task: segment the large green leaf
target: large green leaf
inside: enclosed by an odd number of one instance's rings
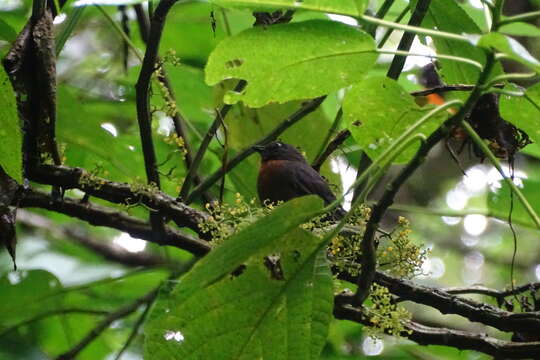
[[[482,36],[479,40],[478,45],[489,49],[494,48],[509,58],[525,65],[538,72],[540,71],[540,62],[529,53],[526,48],[513,38],[499,33],[490,33]]]
[[[511,191],[509,187],[506,183],[502,183],[501,188],[494,192],[489,192],[487,203],[490,213],[495,216],[502,219],[508,219],[511,205]],[[522,192],[538,215],[540,212],[540,181],[534,180],[522,179],[523,185]],[[512,214],[511,215],[514,222],[526,226],[537,228],[535,224],[517,197],[514,194]]]
[[[536,37],[540,37],[540,30],[538,27],[528,23],[520,22],[514,22],[507,24],[500,27],[499,31],[504,34],[515,36]]]
[[[21,133],[17,111],[15,96],[9,80],[3,68],[0,71],[0,140],[0,165],[8,175],[20,183],[22,182],[22,159],[21,148],[22,144]]]
[[[423,25],[437,30],[451,32],[459,34],[481,34],[481,30],[455,0],[438,0],[431,2],[428,12]],[[443,81],[448,84],[475,84],[480,73],[479,69],[471,65],[458,62],[446,59],[439,59],[440,70],[440,74]],[[485,64],[485,54],[483,50],[471,44],[465,42],[435,37],[433,40],[437,53],[463,57]],[[460,94],[451,94],[452,97],[465,98],[468,94],[462,93]],[[498,65],[496,72],[500,72]]]
[[[332,309],[332,279],[325,258],[325,252],[320,250],[322,239],[295,227],[307,219],[320,204],[318,199],[311,197],[293,200],[227,240],[205,258],[187,275],[183,278],[172,292],[163,294],[153,312],[151,321],[146,328],[146,343],[145,352],[148,358],[189,359],[316,359],[324,344]],[[271,254],[280,254],[280,265],[273,268],[263,264],[263,257]],[[227,275],[243,263],[247,267],[235,276]],[[280,273],[270,269],[281,269]]]
[[[537,143],[540,143],[540,84],[537,84],[527,89],[525,96],[519,97],[502,95],[500,99],[500,108],[501,116],[506,120],[527,133],[532,140]]]
[[[343,107],[345,121],[355,140],[372,159],[376,158],[380,154],[409,127],[433,108],[428,106],[422,108],[417,105],[412,97],[394,80],[384,77],[370,77],[359,83],[352,86],[344,98]],[[448,117],[447,113],[439,113],[419,129],[417,133],[429,135]],[[395,162],[406,162],[413,156],[419,145],[410,145],[401,155],[396,158]]]
[[[211,0],[211,2],[217,5],[229,8],[245,8],[257,11],[266,11],[287,9],[300,10],[307,10],[338,14],[344,15],[357,16],[361,15],[364,11],[368,3],[368,0],[341,0],[337,1],[333,0]]]
[[[250,107],[260,107],[271,102],[282,103],[291,100],[317,97],[342,88],[360,80],[373,65],[377,57],[374,41],[369,35],[353,27],[337,22],[321,20],[312,20],[303,22],[277,25],[270,27],[259,27],[250,29],[222,41],[211,55],[206,68],[206,82],[212,85],[229,78],[245,79],[248,83],[246,89],[241,93],[229,92],[225,97],[225,102],[232,103],[242,100]]]

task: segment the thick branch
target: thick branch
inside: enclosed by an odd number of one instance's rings
[[[207,214],[187,206],[164,193],[157,191],[141,191],[133,192],[129,184],[110,181],[90,174],[85,169],[60,166],[42,165],[32,171],[30,179],[39,183],[60,186],[65,189],[71,189],[76,188],[90,195],[115,203],[128,205],[141,203],[152,209],[157,210],[171,219],[180,227],[187,227],[196,232],[202,237],[206,236],[199,227],[199,224],[207,219]]]
[[[512,313],[487,304],[464,298],[448,293],[441,289],[417,285],[410,281],[394,278],[381,272],[376,272],[374,281],[379,285],[386,287],[393,295],[397,296],[402,300],[410,301],[435,308],[443,314],[455,314],[467,318],[468,320],[478,322],[498,329],[502,331],[513,332],[523,331],[524,329],[540,332],[540,312]],[[356,282],[356,278],[342,273],[338,275],[340,279],[354,283]]]
[[[430,327],[410,321],[405,324],[406,329],[412,333],[403,333],[402,335],[413,341],[421,345],[443,345],[452,347],[463,350],[473,350],[485,353],[500,358],[505,358],[522,359],[540,355],[540,342],[515,342],[505,341],[490,337],[485,334],[480,334],[451,329]],[[353,321],[367,326],[371,325],[369,319],[362,311],[337,301],[334,308],[334,316],[338,319]]]
[[[189,169],[193,162],[193,150],[187,135],[186,127],[185,125],[186,121],[182,116],[179,110],[177,108],[172,117],[176,135],[184,140],[185,156],[186,169]],[[146,44],[150,31],[150,25],[146,14],[141,4],[135,4],[134,7],[136,14],[142,39]],[[175,104],[177,103],[175,93],[167,73],[166,69],[162,66],[158,75],[157,79],[167,89],[168,95]],[[197,185],[202,182],[198,173],[194,173],[194,183]],[[209,203],[213,200],[209,193],[203,193],[206,202]],[[159,64],[161,61],[158,55],[156,59]]]
[[[158,255],[147,252],[140,252],[134,253],[126,250],[103,239],[99,239],[91,236],[81,227],[77,227],[72,224],[65,226],[57,224],[45,217],[29,211],[20,209],[17,213],[17,222],[35,229],[39,229],[47,232],[57,238],[68,238],[80,245],[102,256],[107,260],[119,263],[128,266],[136,266],[151,267],[158,266],[170,263],[168,260]]]
[[[205,242],[186,234],[180,232],[171,228],[164,228],[164,238],[159,242],[155,241],[152,229],[146,222],[127,215],[124,212],[89,203],[82,203],[73,199],[65,198],[60,201],[55,201],[50,195],[31,189],[24,190],[19,206],[23,208],[28,207],[36,207],[58,212],[69,216],[83,220],[92,225],[113,228],[128,233],[133,237],[156,243],[160,245],[168,245],[183,249],[199,256],[206,254],[210,249],[209,245]]]

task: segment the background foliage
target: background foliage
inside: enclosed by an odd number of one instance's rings
[[[141,359],[183,358],[346,359],[367,355],[399,359],[433,358],[480,359],[499,354],[523,357],[540,352],[539,328],[537,291],[540,272],[537,214],[540,210],[539,132],[540,94],[537,83],[539,1],[466,1],[290,0],[139,1],[54,1],[59,10],[54,18],[53,35],[56,46],[56,141],[64,168],[44,156],[42,170],[32,172],[23,153],[28,156],[16,105],[37,95],[15,91],[4,68],[0,72],[0,167],[21,186],[19,199],[0,182],[1,242],[8,244],[9,209],[17,208],[17,271],[13,271],[8,252],[0,252],[0,359]],[[259,161],[250,146],[277,138],[300,147],[311,164],[331,142],[338,145],[320,168],[337,195],[345,191],[370,164],[360,198],[372,208],[372,229],[382,228],[370,237],[367,211],[355,217],[360,233],[351,251],[357,263],[367,264],[367,243],[379,242],[374,292],[361,307],[349,305],[358,281],[329,268],[325,249],[345,250],[335,233],[318,233],[299,226],[321,213],[321,202],[310,197],[292,201],[272,211],[260,211],[255,189]],[[500,117],[527,133],[532,142],[514,156],[512,170],[504,158],[501,166],[530,205],[524,205],[496,168],[457,126],[470,112],[483,91],[499,93]],[[34,12],[30,0],[0,0],[0,55],[5,58]],[[384,257],[401,260],[385,232],[399,237],[410,256],[429,253],[413,283],[385,275]],[[152,136],[161,191],[148,175],[148,148],[141,144],[141,105],[145,99],[140,76],[146,72],[151,75],[149,97]],[[206,204],[210,197],[229,205],[228,216],[219,228],[227,237],[219,247],[200,229],[217,215]],[[468,85],[459,91],[440,91],[436,103],[416,92],[434,87],[423,67],[434,60],[443,85]],[[148,12],[164,25],[156,63],[145,69],[142,61],[156,42],[148,32]],[[368,337],[377,325],[369,313],[380,321],[403,335]],[[148,218],[157,209],[167,220],[168,237],[156,238],[156,217]],[[483,139],[494,153],[509,140],[499,133]],[[510,288],[511,278],[524,289],[516,297],[502,292]],[[279,265],[268,265],[260,259],[280,253]],[[397,184],[394,204],[381,202],[393,191],[389,184]],[[201,148],[206,149],[194,174],[189,173]],[[397,298],[412,320],[394,306]],[[434,335],[449,328],[444,342]],[[59,187],[65,191],[64,201],[55,194]],[[399,216],[410,219],[405,231]],[[223,184],[217,175],[227,169]],[[185,178],[196,180],[188,190]],[[426,151],[425,162],[415,155]],[[350,207],[352,193],[344,198]],[[412,174],[402,175],[409,165]]]

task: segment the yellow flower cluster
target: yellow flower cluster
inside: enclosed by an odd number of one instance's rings
[[[384,334],[399,336],[411,332],[404,327],[406,322],[411,320],[411,314],[404,308],[398,305],[394,302],[388,288],[376,284],[372,284],[370,295],[371,306],[365,308],[372,326],[364,328],[368,335],[374,338],[378,338]]]

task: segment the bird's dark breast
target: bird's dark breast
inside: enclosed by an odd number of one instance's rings
[[[290,166],[294,166],[291,161],[285,160],[270,160],[262,163],[258,178],[257,186],[259,198],[261,202],[267,200],[273,203],[280,201],[284,202],[296,197],[301,196],[291,184],[292,178],[291,180]]]

